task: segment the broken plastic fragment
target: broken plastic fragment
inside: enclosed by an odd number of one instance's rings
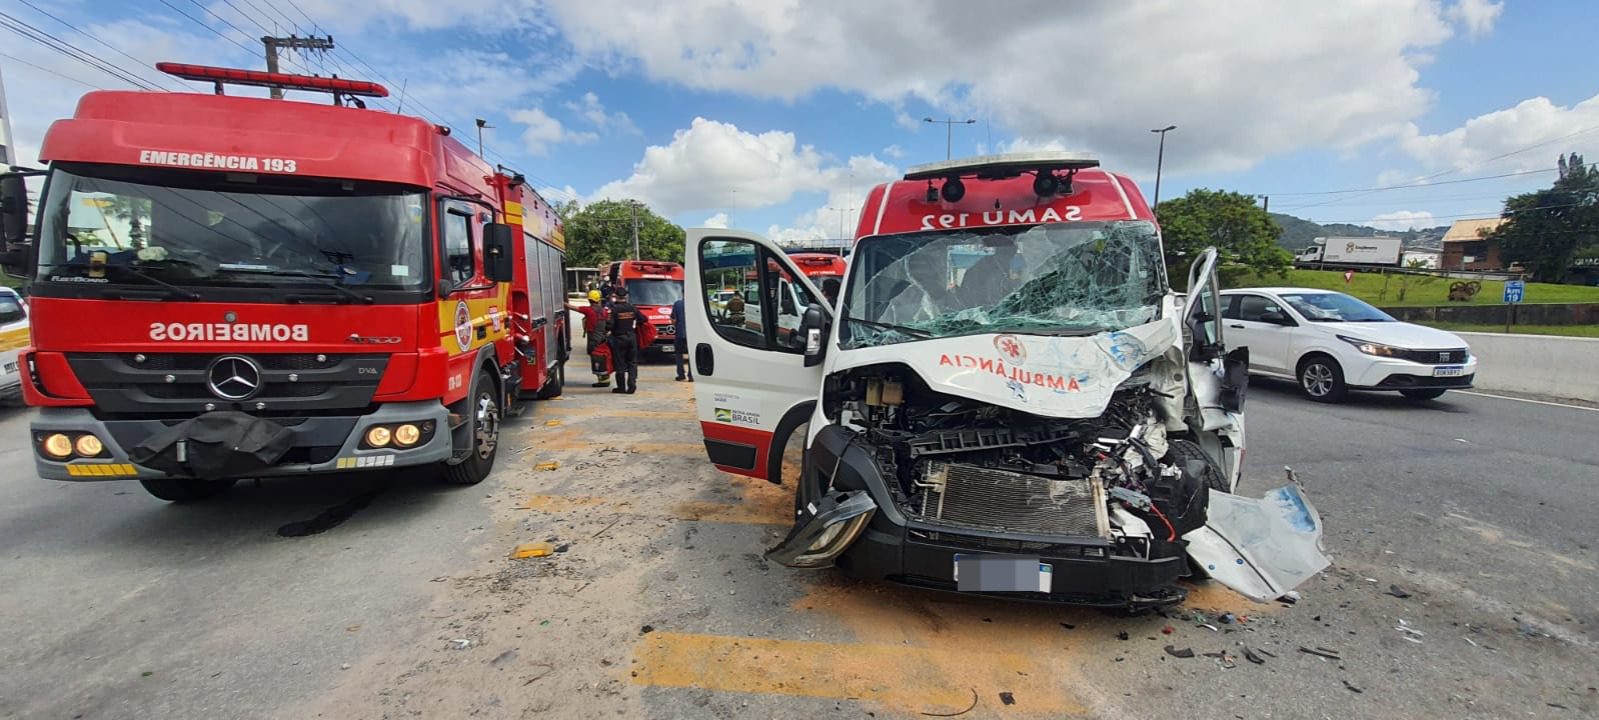
[[[511,554],[511,558],[516,559],[523,559],[545,557],[553,554],[556,550],[553,544],[546,542],[521,543],[515,547]]]
[[[1167,654],[1179,658],[1186,659],[1195,657],[1194,651],[1190,648],[1177,649],[1172,645],[1167,645],[1164,649]]]
[[[1287,485],[1268,492],[1259,501],[1214,490],[1210,492],[1209,519],[1206,525],[1187,533],[1188,554],[1217,581],[1253,600],[1264,602],[1280,597],[1331,564],[1321,551],[1322,528],[1319,516],[1297,485]]]
[[[556,470],[560,467],[560,463],[557,461],[550,461],[537,464],[535,468],[541,471],[552,471]]]

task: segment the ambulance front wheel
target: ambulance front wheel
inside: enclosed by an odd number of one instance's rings
[[[502,416],[495,380],[487,371],[480,373],[473,387],[475,394],[471,407],[472,417],[469,421],[471,428],[468,437],[469,444],[465,458],[457,464],[443,466],[443,477],[446,482],[457,485],[475,485],[487,477],[492,470],[497,452]]]
[[[140,483],[149,494],[161,500],[176,503],[188,503],[201,501],[218,495],[228,490],[235,484],[236,480],[210,480],[187,478],[163,478],[159,479],[141,479]]]

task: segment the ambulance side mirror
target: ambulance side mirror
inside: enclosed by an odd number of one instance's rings
[[[826,339],[830,330],[827,316],[822,306],[812,302],[805,311],[800,324],[800,333],[805,342],[804,363],[806,367],[813,367],[822,363],[826,354]]]
[[[25,175],[18,173],[0,174],[0,263],[6,274],[18,277],[26,276],[29,269],[29,248],[27,232],[28,204]]]
[[[510,282],[514,280],[514,269],[512,245],[514,234],[510,225],[502,223],[488,223],[483,226],[483,252],[486,278],[492,282]]]

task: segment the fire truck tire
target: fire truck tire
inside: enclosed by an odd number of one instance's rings
[[[471,406],[472,418],[468,421],[471,425],[470,440],[471,445],[465,459],[454,465],[443,466],[443,478],[446,483],[457,485],[476,485],[491,473],[495,460],[503,416],[495,380],[486,370],[480,372],[474,384],[474,399]]]
[[[175,503],[188,503],[201,501],[225,492],[235,484],[236,480],[210,480],[186,478],[163,478],[161,479],[141,479],[140,483],[148,493],[159,499]]]
[[[565,362],[557,363],[554,371],[544,387],[539,390],[536,397],[540,400],[552,399],[561,396],[564,390],[565,374]]]

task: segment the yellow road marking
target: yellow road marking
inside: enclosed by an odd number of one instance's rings
[[[998,692],[1013,691],[1016,705],[1003,708],[1006,714],[1018,716],[1084,714],[1086,709],[1063,690],[1050,662],[1017,653],[976,653],[890,645],[816,642],[664,632],[658,632],[643,637],[635,648],[638,670],[632,682],[649,686],[710,689],[720,691],[859,700],[905,711],[957,712],[970,706],[974,689],[987,717],[1000,709]]]

